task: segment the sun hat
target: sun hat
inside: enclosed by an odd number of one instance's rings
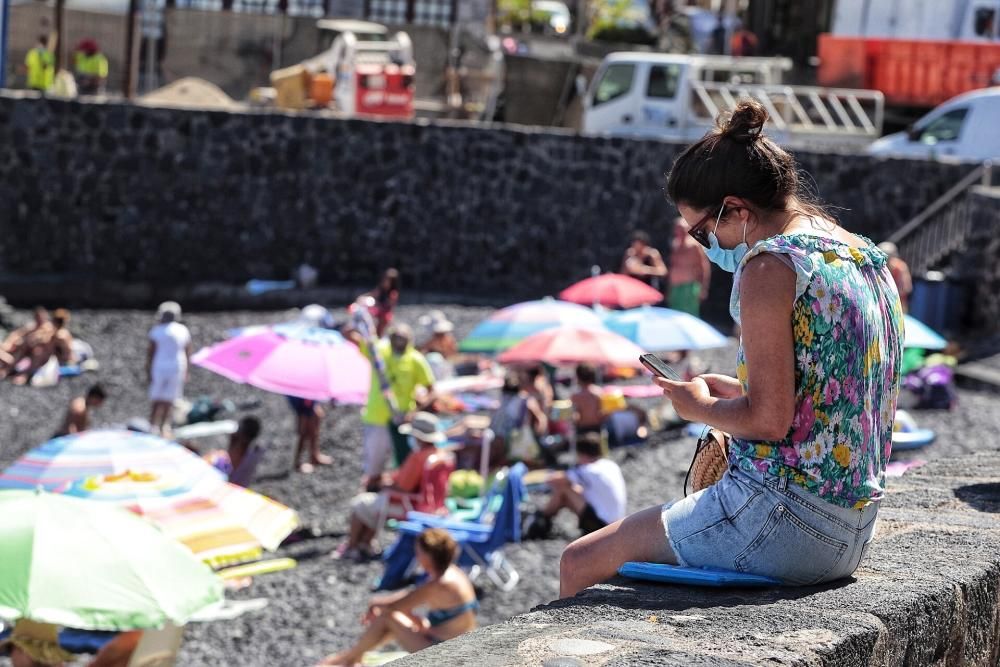
[[[6,639],[0,642],[0,655],[5,654],[12,646],[16,646],[33,660],[41,664],[53,665],[73,660],[77,657],[60,647],[58,641],[58,630],[57,626],[22,618],[16,622],[10,636]]]
[[[159,305],[156,312],[156,319],[163,322],[165,315],[169,314],[174,322],[180,319],[182,312],[181,306],[177,302],[171,301],[166,301]]]
[[[409,423],[402,424],[398,427],[398,431],[404,435],[410,435],[415,438],[427,443],[437,444],[445,441],[446,437],[444,433],[441,429],[440,420],[433,414],[426,412],[418,412]]]

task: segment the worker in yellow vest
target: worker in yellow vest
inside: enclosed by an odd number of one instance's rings
[[[74,55],[74,72],[79,94],[91,95],[103,92],[105,82],[108,75],[108,61],[106,57],[100,50],[97,43],[92,39],[84,39],[78,45]]]
[[[46,35],[40,35],[35,47],[28,51],[25,60],[25,64],[28,88],[44,92],[53,85],[55,74],[55,55],[48,47],[48,39]]]

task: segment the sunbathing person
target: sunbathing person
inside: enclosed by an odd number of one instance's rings
[[[12,380],[15,384],[27,384],[35,373],[49,362],[54,356],[60,365],[68,365],[75,361],[72,346],[73,338],[67,327],[70,317],[69,311],[65,309],[58,309],[53,314],[51,325],[38,328],[27,337],[25,341],[26,353],[21,357],[29,360],[27,366],[20,369],[15,368]]]
[[[600,434],[605,418],[602,406],[602,396],[600,388],[596,384],[596,371],[594,367],[588,364],[580,364],[576,370],[576,376],[579,388],[571,397],[574,425],[577,434],[594,433]]]
[[[579,465],[565,472],[554,472],[548,479],[551,495],[547,505],[528,519],[525,526],[525,534],[530,538],[546,537],[551,528],[552,518],[562,509],[568,509],[577,515],[579,530],[585,535],[600,529],[624,517],[626,513],[626,486],[621,470],[615,462],[602,456],[602,445],[600,435],[588,432],[577,444]]]
[[[76,397],[71,401],[63,422],[55,437],[83,432],[90,428],[90,411],[103,405],[106,398],[106,392],[100,384],[95,384],[89,388],[85,395]]]
[[[0,380],[12,373],[19,363],[30,355],[33,346],[38,342],[49,338],[54,330],[47,309],[38,306],[34,312],[34,317],[33,321],[11,332],[0,345]]]
[[[464,572],[454,564],[458,551],[457,543],[446,530],[432,527],[421,533],[416,541],[415,554],[419,564],[429,577],[427,581],[414,589],[374,597],[361,622],[368,627],[355,645],[322,661],[320,665],[360,665],[364,653],[388,641],[394,641],[407,651],[415,652],[471,631],[477,627],[476,614],[479,606],[474,587]],[[431,609],[424,615],[417,615],[414,610],[421,607]]]
[[[257,417],[249,415],[240,419],[237,431],[231,434],[227,450],[214,450],[206,454],[203,458],[226,475],[231,476],[233,472],[238,470],[251,446],[260,433],[261,425]]]

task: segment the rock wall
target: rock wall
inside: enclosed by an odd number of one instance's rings
[[[0,255],[0,271],[23,277],[44,274],[74,275],[82,279],[178,286],[214,281],[238,285],[250,278],[284,279],[304,260],[318,267],[325,285],[368,284],[384,266],[399,266],[408,288],[510,298],[551,293],[588,274],[592,264],[615,270],[629,233],[639,227],[648,230],[661,248],[668,247],[674,210],[663,198],[664,177],[681,147],[663,142],[600,138],[528,128],[370,122],[273,113],[235,113],[157,109],[114,103],[79,103],[8,93],[0,95]],[[845,226],[879,241],[958,180],[971,167],[918,161],[885,161],[855,154],[799,154],[821,197],[837,206]],[[710,312],[724,320],[728,276],[715,276]]]
[[[659,665],[665,667],[749,667],[753,666],[878,667],[924,667],[947,665],[993,667],[1000,663],[1000,464],[995,451],[940,460],[895,481],[879,512],[879,525],[871,550],[852,577],[823,586],[758,589],[660,585],[617,578],[568,599],[557,601],[404,658],[398,665],[434,667],[443,664],[584,666]]]

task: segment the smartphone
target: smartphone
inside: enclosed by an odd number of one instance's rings
[[[639,361],[648,369],[656,375],[674,381],[682,381],[682,378],[668,365],[658,357],[649,353],[639,356]]]

